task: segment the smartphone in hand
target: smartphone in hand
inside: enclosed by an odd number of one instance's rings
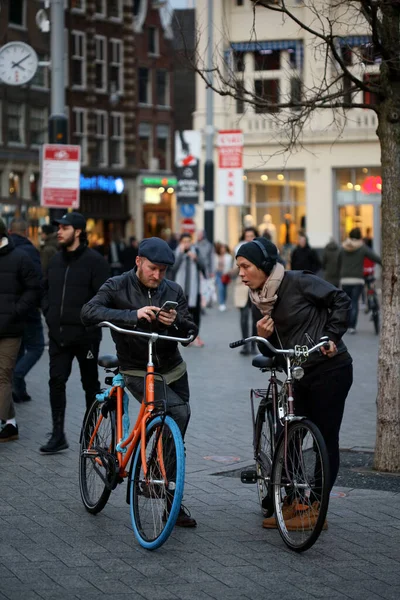
[[[161,306],[160,311],[166,312],[170,312],[172,310],[176,309],[178,305],[178,302],[172,301],[167,301]]]

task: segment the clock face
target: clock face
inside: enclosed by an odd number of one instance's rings
[[[34,49],[27,44],[20,42],[11,42],[0,48],[0,78],[2,82],[8,85],[19,86],[28,83],[34,76],[38,67],[38,58]]]

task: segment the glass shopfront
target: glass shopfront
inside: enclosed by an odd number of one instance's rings
[[[344,240],[352,229],[359,226],[363,237],[373,240],[374,250],[379,253],[380,249],[381,209],[381,192],[382,184],[380,167],[361,167],[335,170],[336,189],[335,190],[337,210],[337,234],[340,241]]]

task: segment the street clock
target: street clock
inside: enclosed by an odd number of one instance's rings
[[[14,86],[20,86],[28,83],[35,76],[38,66],[38,57],[34,49],[24,42],[15,41],[8,43],[0,48],[0,78],[3,83]]]

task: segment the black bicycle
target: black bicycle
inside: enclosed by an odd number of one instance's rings
[[[312,546],[318,538],[324,525],[329,501],[329,460],[325,442],[317,426],[305,417],[295,415],[294,381],[302,378],[304,374],[303,364],[312,353],[319,351],[322,347],[329,348],[329,339],[325,337],[316,345],[310,349],[306,346],[297,346],[293,349],[276,349],[267,339],[255,336],[229,344],[232,349],[253,341],[264,344],[273,353],[272,357],[257,355],[252,362],[253,366],[271,374],[268,389],[252,389],[250,394],[253,425],[253,441],[255,468],[242,471],[241,479],[243,483],[257,483],[261,508],[264,516],[268,517],[275,513],[278,529],[288,547],[298,552],[306,550]],[[256,412],[255,403],[258,398],[260,401]],[[283,380],[279,379],[277,373],[283,373]]]
[[[375,277],[371,275],[365,277],[366,293],[366,297],[367,301],[366,305],[366,314],[371,313],[371,319],[373,322],[376,335],[378,335],[380,331],[380,310],[378,298],[375,286]]]

